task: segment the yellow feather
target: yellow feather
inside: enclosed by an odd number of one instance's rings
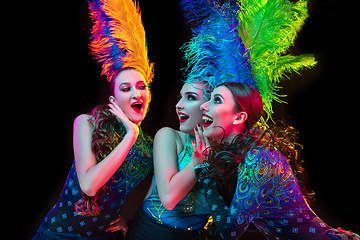
[[[140,9],[138,5],[130,0],[99,0],[100,3],[98,9],[93,10],[91,14],[93,19],[96,21],[92,32],[93,38],[90,46],[93,54],[98,57],[103,64],[103,74],[107,75],[109,82],[113,78],[117,69],[113,69],[115,64],[119,65],[121,61],[121,68],[134,68],[143,74],[147,82],[150,83],[153,77],[153,63],[149,63],[144,29],[141,18]],[[115,43],[120,52],[126,52],[125,56],[118,54],[118,56],[111,53],[113,45]],[[110,34],[100,32],[105,29],[104,28],[102,24],[108,24]],[[107,22],[103,23],[102,12],[107,16]]]

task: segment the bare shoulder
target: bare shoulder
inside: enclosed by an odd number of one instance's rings
[[[160,139],[169,141],[184,142],[186,141],[186,134],[180,131],[175,130],[169,127],[163,127],[157,132],[154,138],[154,140],[156,139]]]
[[[86,114],[82,114],[78,116],[77,116],[74,121],[74,127],[92,127],[92,125],[89,121],[89,120],[91,117],[90,115]]]
[[[177,153],[179,154],[182,150],[185,144],[186,140],[186,134],[180,131],[175,130],[169,127],[164,127],[159,130],[156,134],[154,138],[154,146],[159,145],[157,146],[161,145],[163,147],[167,147],[176,148]]]
[[[91,135],[94,129],[94,127],[90,121],[88,120],[92,117],[90,115],[86,114],[81,114],[75,118],[73,126],[74,137],[77,136],[82,138],[84,137],[87,138]],[[83,140],[85,139],[81,139]]]
[[[87,114],[82,114],[78,116],[77,116],[74,121],[74,124],[83,124],[87,122],[89,121],[87,120],[89,120],[91,116]]]

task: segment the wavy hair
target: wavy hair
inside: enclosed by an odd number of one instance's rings
[[[239,163],[245,160],[246,153],[256,148],[269,148],[272,150],[277,149],[287,158],[299,184],[301,192],[309,204],[314,200],[314,193],[306,191],[306,185],[307,173],[305,169],[302,165],[303,161],[298,158],[298,150],[303,147],[296,142],[299,133],[292,126],[284,126],[280,127],[276,125],[270,127],[266,127],[258,123],[253,127],[238,135],[233,139],[231,143],[223,142],[216,148],[217,152],[210,162],[209,172],[204,177],[206,178],[215,177],[218,183],[219,189],[227,205],[230,205],[232,199],[236,189],[237,183],[237,171]]]
[[[88,121],[94,126],[94,130],[92,134],[91,147],[93,153],[94,153],[97,163],[101,162],[121,141],[122,139],[121,133],[119,134],[120,125],[115,115],[108,111],[109,107],[106,105],[101,105],[95,108],[90,112],[91,117]],[[109,192],[109,188],[105,183],[98,191],[94,196],[87,196],[83,191],[82,194],[83,198],[78,201],[75,205],[76,213],[80,215],[87,216],[87,215],[96,216],[100,215],[100,210],[97,201],[99,199]]]
[[[239,134],[229,143],[221,141],[220,145],[215,148],[217,152],[210,161],[209,172],[203,176],[207,178],[215,177],[218,183],[219,190],[227,205],[230,205],[232,199],[236,189],[237,183],[237,171],[239,163],[244,161],[247,153],[255,148],[264,148],[277,149],[287,158],[298,181],[302,194],[310,204],[314,198],[314,193],[309,193],[305,188],[307,173],[305,169],[301,165],[303,161],[299,160],[298,155],[298,149],[303,147],[296,143],[298,132],[292,127],[283,125],[283,126],[276,125],[269,127],[258,123],[263,113],[263,106],[260,94],[253,88],[241,83],[226,82],[220,85],[227,87],[233,96],[236,112],[245,111],[249,117],[245,122],[246,130]]]

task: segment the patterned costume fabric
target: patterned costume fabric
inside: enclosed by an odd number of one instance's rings
[[[216,181],[213,179],[200,180],[212,216],[221,236],[226,239],[238,239],[244,233],[248,226],[252,223],[269,239],[279,240],[284,239],[348,239],[345,235],[337,232],[320,219],[311,209],[302,196],[298,183],[289,163],[287,159],[277,150],[261,149],[254,149],[248,153],[244,161],[239,164],[237,186],[233,199],[229,207],[225,203],[218,191]]]
[[[62,192],[57,202],[44,219],[34,239],[49,239],[49,235],[56,239],[77,239],[98,237],[95,239],[114,239],[121,232],[115,233],[106,233],[104,230],[110,227],[110,222],[117,218],[122,206],[131,190],[146,177],[149,172],[153,168],[152,155],[152,139],[141,130],[136,142],[129,152],[123,163],[107,183],[107,185],[110,189],[109,193],[97,200],[101,211],[99,216],[82,216],[77,214],[75,210],[75,204],[82,199],[82,195],[78,180],[74,161]],[[120,124],[121,128],[118,134],[123,137],[126,133],[124,127]]]
[[[149,197],[144,200],[141,209],[160,224],[179,229],[186,230],[198,230],[204,227],[206,224],[210,215],[204,196],[200,191],[200,185],[198,182],[181,201],[175,206],[173,210],[167,210],[160,201],[154,176],[153,181],[153,188]],[[192,136],[187,134],[187,141],[183,150],[178,157],[178,168],[180,172],[189,163],[192,158],[192,146],[191,141],[195,138]]]

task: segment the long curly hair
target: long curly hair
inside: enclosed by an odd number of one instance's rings
[[[97,163],[101,162],[122,140],[121,132],[119,132],[120,128],[120,125],[115,115],[108,111],[109,107],[106,105],[101,105],[94,108],[91,112],[89,122],[94,126],[94,130],[92,134],[91,147],[93,153],[94,153]],[[85,215],[97,216],[100,214],[100,210],[97,201],[99,199],[109,192],[109,188],[105,183],[98,191],[94,196],[87,196],[83,191],[82,194],[83,198],[78,201],[75,205],[76,213],[80,215]]]
[[[237,186],[237,172],[240,162],[244,161],[247,153],[255,148],[264,148],[277,149],[287,158],[298,181],[301,192],[310,205],[314,198],[314,193],[307,191],[305,187],[307,175],[306,171],[301,165],[302,161],[298,157],[298,149],[303,147],[296,143],[298,133],[293,127],[287,126],[284,123],[271,126],[266,126],[259,122],[263,114],[263,103],[260,94],[253,88],[241,83],[227,82],[219,85],[227,87],[231,93],[233,97],[235,105],[235,112],[245,111],[248,117],[245,123],[245,130],[234,138],[231,143],[221,141],[219,145],[211,148],[213,154],[208,159],[209,167],[207,173],[203,174],[201,178],[215,178],[218,184],[218,188],[227,206],[230,206],[232,200]],[[202,231],[202,237],[208,239],[217,239],[221,236],[213,222],[208,225],[206,230]],[[225,136],[225,129],[224,133],[223,140]]]
[[[245,111],[249,118],[245,121],[246,130],[238,135],[229,143],[222,141],[218,147],[215,147],[216,153],[210,161],[209,172],[203,176],[207,178],[215,177],[218,183],[219,190],[227,205],[230,205],[232,199],[236,189],[237,183],[237,171],[239,163],[245,160],[246,153],[255,148],[264,148],[277,149],[287,158],[298,181],[302,194],[310,204],[314,198],[314,193],[309,193],[305,188],[307,173],[305,169],[301,165],[303,161],[298,159],[298,149],[303,147],[296,143],[298,132],[292,127],[279,124],[268,127],[258,122],[263,114],[263,106],[260,94],[253,88],[240,83],[227,82],[220,85],[228,88],[232,94],[234,99],[236,112]]]

